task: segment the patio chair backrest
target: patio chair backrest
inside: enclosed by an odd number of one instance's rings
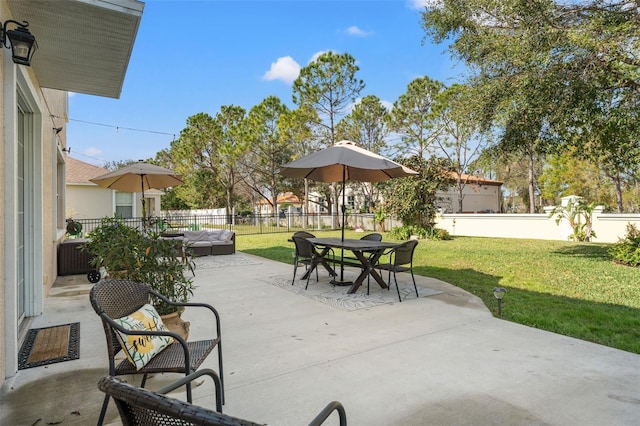
[[[111,318],[119,318],[132,313],[136,311],[150,300],[149,288],[145,284],[124,280],[115,279],[113,280],[104,280],[97,283],[93,286],[90,292],[90,298],[92,306],[98,315],[103,312]]]
[[[298,231],[294,233],[293,236],[299,236],[305,238],[315,238],[315,235],[309,232],[305,231]]]
[[[131,385],[111,376],[105,376],[98,383],[98,388],[113,398],[116,402],[121,419],[124,425],[138,426],[157,425],[238,425],[257,426],[258,424],[223,414],[207,408],[201,407],[142,388]]]
[[[312,258],[315,254],[315,250],[313,244],[304,237],[297,235],[293,235],[293,240],[295,245],[296,253],[297,258]]]
[[[410,264],[412,263],[414,251],[418,243],[418,240],[410,240],[405,242],[394,250],[394,259],[393,264],[397,266],[402,265]]]
[[[369,233],[371,234],[364,235],[364,236],[360,238],[360,240],[375,241],[379,242],[382,241],[382,235],[378,233]]]
[[[110,318],[115,319],[129,315],[141,308],[144,304],[149,303],[150,299],[149,288],[144,284],[134,282],[126,280],[104,280],[95,284],[90,291],[90,298],[91,304],[95,311],[99,316],[104,314]],[[119,341],[116,336],[115,331],[110,324],[103,320],[102,322],[106,336],[109,356],[111,363],[121,348]]]

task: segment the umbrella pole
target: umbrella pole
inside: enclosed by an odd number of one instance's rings
[[[146,230],[146,213],[145,206],[144,187],[144,175],[139,175],[141,176],[141,180],[142,200],[142,216],[143,230],[147,231]]]
[[[341,237],[341,242],[344,242],[345,224],[346,215],[345,196],[346,169],[347,167],[343,166],[342,192],[342,204],[341,208],[342,212]],[[354,284],[350,281],[344,281],[344,248],[341,248],[341,257],[340,280],[332,280],[331,282],[333,285],[344,286],[350,285]]]
[[[342,212],[341,235],[341,242],[344,243],[345,225],[345,215],[346,215],[345,196],[346,166],[343,165],[342,186],[342,204],[341,208]],[[344,280],[344,250],[342,247],[341,252],[341,272],[340,281],[343,282]]]

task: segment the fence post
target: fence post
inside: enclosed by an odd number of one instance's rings
[[[330,209],[331,225],[331,229],[334,230],[336,229],[336,214],[334,214],[334,208],[332,203]]]
[[[306,229],[308,225],[307,223],[308,219],[306,208],[305,206],[302,206],[301,211],[301,227],[304,229]]]
[[[293,210],[293,206],[289,206],[288,208],[287,215],[287,224],[288,228],[287,231],[290,232],[290,230],[293,226],[293,216],[294,212]]]

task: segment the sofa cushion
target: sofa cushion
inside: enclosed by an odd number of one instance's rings
[[[220,229],[216,229],[214,230],[210,230],[208,233],[208,237],[209,241],[219,241],[223,239],[222,237],[224,230]]]
[[[233,236],[233,232],[228,230],[222,230],[220,238],[221,241],[230,242]]]
[[[192,241],[187,241],[187,246],[190,247],[209,247],[213,244],[211,241],[205,240],[196,240]]]
[[[184,234],[184,239],[190,242],[193,241],[208,241],[209,237],[208,235],[208,231],[204,230],[200,230],[202,231],[185,231]]]

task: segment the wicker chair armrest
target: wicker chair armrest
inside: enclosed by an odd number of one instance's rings
[[[217,373],[210,369],[200,369],[158,390],[157,392],[161,394],[166,394],[191,382],[204,375],[210,376],[214,383],[215,389],[215,403],[217,412],[222,413],[222,388],[220,379]]]
[[[343,406],[340,402],[336,401],[331,401],[309,424],[309,426],[318,426],[324,423],[324,422],[334,411],[338,412],[340,426],[346,426],[347,424],[346,412]]]
[[[176,302],[172,301],[159,293],[155,291],[150,289],[149,293],[165,302],[170,305],[174,306],[183,307],[199,307],[208,309],[213,314],[215,318],[216,332],[216,338],[220,339],[221,335],[220,316],[218,312],[214,307],[210,305],[205,303],[193,302]]]

